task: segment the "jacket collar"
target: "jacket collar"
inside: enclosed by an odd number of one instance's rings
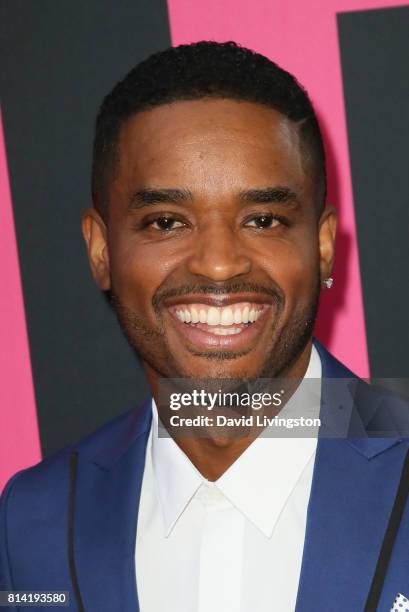
[[[314,338],[314,344],[319,353],[322,364],[322,383],[321,410],[324,417],[324,427],[319,437],[326,437],[326,425],[328,424],[332,430],[329,437],[334,437],[334,430],[343,438],[346,433],[345,442],[367,459],[371,458],[400,443],[403,439],[399,434],[399,426],[385,409],[384,396],[360,379],[350,370],[329,353],[319,341]],[[378,434],[370,425],[377,419]],[[386,436],[381,437],[382,430]]]
[[[151,397],[148,397],[139,407],[126,413],[124,418],[112,437],[108,439],[106,445],[95,455],[94,460],[95,464],[105,469],[109,469],[127,452],[129,448],[140,436],[148,434],[151,426],[152,415],[151,406]]]

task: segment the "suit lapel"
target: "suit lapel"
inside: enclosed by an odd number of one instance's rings
[[[351,610],[363,610],[377,562],[385,532],[398,487],[401,471],[407,448],[400,438],[330,438],[320,437],[318,441],[310,499],[308,508],[305,541],[296,608],[296,612],[305,612],[317,609],[338,611]],[[353,377],[352,373],[338,362],[319,344],[315,343],[321,357],[323,367],[322,400],[328,408],[337,407],[335,398],[331,396],[333,388],[325,379]]]
[[[400,444],[370,460],[359,454],[343,440],[331,439],[319,439],[310,500],[308,509],[306,534],[296,611],[301,612],[317,609],[340,610],[364,610],[365,602],[368,594],[397,490],[407,445]]]
[[[92,457],[79,449],[78,471],[75,497],[74,524],[74,554],[79,585],[85,610],[139,612],[137,596],[135,568],[135,544],[138,509],[144,467],[146,446],[150,428],[151,406],[150,400],[137,410],[127,415],[103,449]]]

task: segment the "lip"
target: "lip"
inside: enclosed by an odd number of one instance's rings
[[[209,333],[190,324],[184,323],[177,318],[172,307],[167,309],[170,316],[171,322],[178,333],[183,336],[184,340],[199,350],[218,349],[235,351],[249,348],[256,338],[261,332],[265,324],[268,317],[272,311],[272,305],[260,300],[256,300],[254,294],[250,300],[267,306],[262,313],[258,320],[251,324],[239,334],[231,335],[217,335],[213,333]],[[235,295],[234,299],[225,300],[221,303],[213,300],[204,300],[203,297],[191,299],[184,297],[174,304],[185,304],[198,302],[207,304],[211,306],[225,306],[236,303],[239,301],[245,301],[241,295],[239,299]]]

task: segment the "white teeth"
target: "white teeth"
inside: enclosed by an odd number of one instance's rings
[[[175,311],[177,318],[184,323],[190,323],[194,324],[201,323],[211,326],[219,325],[228,328],[235,324],[243,324],[252,323],[258,320],[262,313],[262,310],[257,310],[248,306],[243,308],[237,307],[232,307],[218,308],[214,307],[206,308],[208,309],[191,306]],[[218,331],[214,333],[223,333]],[[231,333],[237,333],[236,331]]]
[[[247,324],[249,321],[249,307],[247,306],[243,309],[242,314],[242,323],[243,323]]]
[[[220,323],[220,313],[218,309],[214,307],[210,307],[207,314],[207,324],[210,325],[219,325]]]
[[[198,323],[199,321],[200,320],[198,310],[197,312],[196,308],[192,307],[191,310],[191,319],[192,323]]]
[[[221,321],[220,321],[222,325],[232,325],[234,321],[233,312],[231,308],[227,307],[222,310],[221,319]]]

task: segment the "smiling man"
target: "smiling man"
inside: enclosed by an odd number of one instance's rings
[[[161,418],[158,390],[161,379],[328,379],[358,379],[311,337],[322,287],[331,287],[336,227],[336,209],[326,204],[325,158],[319,127],[308,96],[295,78],[264,57],[231,43],[204,42],[166,50],[138,65],[106,96],[97,118],[93,166],[93,207],[83,212],[82,227],[92,272],[98,287],[109,294],[125,336],[141,358],[152,392],[152,400],[111,422],[75,446],[12,478],[2,498],[1,588],[69,591],[73,608],[98,611],[237,612],[336,610],[386,610],[408,577],[403,571],[403,545],[392,550],[400,519],[407,443],[397,438],[345,440],[312,437],[234,436],[158,436]],[[376,495],[382,480],[382,500]]]

